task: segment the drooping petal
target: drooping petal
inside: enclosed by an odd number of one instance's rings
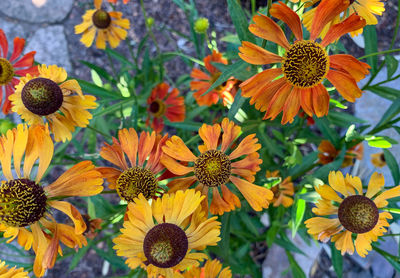
[[[303,39],[303,37],[302,27],[299,16],[290,8],[286,5],[280,1],[278,1],[279,3],[280,4],[276,3],[272,4],[270,11],[270,14],[286,23],[292,31],[298,41]]]
[[[337,90],[346,100],[351,102],[355,102],[356,98],[357,98],[361,97],[362,93],[355,80],[352,76],[346,73],[330,69],[327,75],[328,80],[334,85]]]
[[[48,204],[52,207],[56,209],[61,211],[70,217],[70,218],[73,222],[75,227],[75,233],[77,234],[81,234],[85,231],[87,226],[86,225],[81,214],[79,212],[74,206],[67,202],[63,201],[57,201],[53,200],[55,201],[49,201]]]
[[[239,49],[239,56],[245,61],[251,64],[260,65],[262,65],[274,63],[279,63],[282,61],[282,57],[279,56],[260,47],[250,42],[244,41],[243,40],[241,48],[240,46]]]
[[[285,83],[275,94],[271,100],[269,104],[268,109],[264,117],[264,119],[268,119],[269,118],[272,120],[274,120],[282,110],[287,99],[291,92],[293,87],[289,83]]]
[[[380,208],[387,206],[388,202],[387,203],[387,199],[395,198],[400,196],[400,185],[385,191],[375,198],[374,201],[377,207]]]
[[[283,108],[283,113],[281,122],[283,125],[287,123],[292,123],[300,108],[300,103],[301,91],[302,89],[294,87],[293,89],[286,100],[284,105]]]
[[[322,46],[325,47],[331,43],[335,41],[345,34],[349,33],[349,32],[357,30],[364,27],[366,24],[366,20],[354,13],[352,15],[342,22],[334,25],[332,26],[331,27],[323,39],[321,43]]]
[[[329,102],[330,98],[329,94],[324,85],[320,84],[316,86],[311,88],[312,99],[312,103],[314,112],[317,117],[322,117],[327,115],[329,111]]]
[[[186,174],[194,171],[193,167],[187,167],[178,162],[173,158],[167,155],[162,155],[160,162],[170,171],[176,175],[183,176],[181,175],[186,175]]]
[[[342,54],[335,54],[337,55],[333,55],[329,56],[330,62],[330,66],[335,69],[342,70],[343,70],[349,73],[355,80],[357,82],[361,80],[368,74],[371,67],[367,64],[363,62],[357,60],[357,59],[350,55]]]

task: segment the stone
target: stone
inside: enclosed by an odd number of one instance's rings
[[[24,21],[35,23],[53,23],[62,21],[68,15],[72,8],[74,0],[41,0],[40,3],[36,0],[35,5],[33,0],[2,0],[0,3],[0,11],[9,17]]]
[[[368,121],[372,128],[377,124],[383,115],[392,103],[392,102],[369,91],[365,91],[361,98],[357,99],[355,103],[355,116]],[[382,152],[381,149],[368,146],[367,142],[364,142],[364,157],[360,164],[360,170],[364,172],[363,176],[368,178],[375,171],[383,174],[385,178],[385,186],[394,186],[392,175],[387,165],[382,168],[376,168],[372,165],[370,155],[374,153]],[[388,136],[400,143],[400,135],[393,129],[388,129],[378,133],[378,135],[383,135]],[[387,70],[385,66],[379,73],[372,84],[378,83],[387,79]],[[397,160],[399,164],[400,150],[400,144],[393,144],[389,150]],[[390,88],[398,89],[398,80],[384,83],[383,86],[392,87]],[[369,79],[369,75],[365,79],[358,83],[361,88]],[[399,68],[394,75],[400,74],[400,68]],[[367,131],[371,129],[370,127]]]
[[[0,17],[0,27],[4,32],[6,35],[7,39],[9,43],[9,52],[13,51],[12,50],[12,44],[15,37],[17,37],[24,38],[26,41],[29,34],[29,30],[23,25],[18,22],[16,22],[13,20],[7,20],[2,17]]]
[[[54,64],[60,67],[65,68],[68,73],[72,69],[68,51],[67,42],[64,32],[64,27],[60,25],[55,25],[39,29],[31,38],[29,41],[25,51],[36,51],[35,60],[36,61],[42,64],[50,65]]]

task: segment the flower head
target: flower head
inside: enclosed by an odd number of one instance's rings
[[[36,75],[38,71],[37,70],[37,66],[33,66],[34,60],[35,51],[32,51],[26,54],[21,57],[21,54],[24,48],[25,43],[24,39],[18,37],[14,38],[13,50],[11,55],[8,59],[8,42],[4,32],[1,28],[0,31],[0,106],[3,100],[3,90],[5,93],[4,103],[2,108],[3,114],[8,114],[11,108],[11,103],[9,99],[8,99],[10,95],[14,93],[14,88],[19,82],[18,76],[24,76],[27,74]]]
[[[38,124],[43,124],[47,121],[54,136],[55,141],[62,141],[71,140],[73,132],[76,126],[85,127],[89,124],[89,120],[93,116],[86,110],[96,108],[95,96],[83,95],[81,88],[76,80],[73,79],[67,80],[67,74],[65,70],[54,65],[47,66],[42,64],[38,69],[40,74],[36,77],[29,74],[21,78],[20,82],[16,87],[15,94],[11,95],[9,98],[13,105],[12,111],[18,113],[29,125]]]
[[[125,40],[127,36],[127,31],[130,27],[130,23],[128,19],[124,19],[121,12],[114,11],[108,12],[100,8],[101,6],[102,0],[95,0],[95,9],[87,10],[85,14],[82,16],[83,22],[80,24],[75,26],[75,34],[83,33],[82,37],[80,41],[87,47],[91,46],[97,34],[96,47],[100,49],[105,49],[107,40],[112,48],[116,48],[119,44],[121,40]]]
[[[200,18],[196,20],[194,25],[194,29],[196,32],[197,33],[201,34],[206,33],[209,27],[209,22],[207,18]]]
[[[192,266],[198,266],[199,262],[207,258],[207,254],[195,252],[195,250],[202,250],[207,246],[216,245],[219,240],[220,228],[220,222],[216,221],[217,216],[208,219],[200,204],[204,196],[194,190],[187,190],[170,194],[166,194],[149,204],[146,198],[141,194],[133,202],[128,204],[127,217],[120,235],[113,240],[118,255],[127,257],[126,262],[130,268],[134,269],[140,266],[147,270],[148,277],[157,277],[161,274],[167,278],[172,278],[176,270],[182,271]]]
[[[29,278],[28,273],[29,272],[25,272],[23,268],[15,268],[17,267],[9,268],[6,264],[5,266],[5,262],[0,260],[0,277],[9,278]]]
[[[146,122],[148,125],[152,118],[151,126],[157,133],[162,131],[164,127],[164,118],[166,118],[172,122],[180,122],[184,121],[185,117],[185,110],[184,99],[182,96],[178,96],[179,92],[177,88],[170,89],[169,85],[165,83],[161,83],[152,90],[151,94],[147,100],[148,107],[147,108],[148,114],[148,118]]]
[[[383,152],[381,152],[379,153],[371,154],[371,163],[376,167],[381,168],[385,166],[386,166],[387,163],[386,162],[385,157]]]
[[[389,225],[386,219],[392,219],[392,215],[388,212],[378,212],[388,204],[387,199],[400,196],[400,185],[382,192],[384,185],[384,176],[375,172],[371,177],[368,186],[367,192],[363,194],[363,187],[360,178],[351,176],[348,173],[345,178],[341,172],[330,172],[329,177],[329,185],[323,185],[315,188],[321,198],[312,210],[315,214],[323,216],[329,216],[329,218],[321,217],[314,217],[304,221],[309,232],[314,238],[326,243],[331,237],[337,249],[341,251],[343,256],[345,253],[354,254],[354,245],[357,252],[361,257],[365,257],[372,248],[371,241],[377,241],[379,236],[383,235]],[[356,234],[356,238],[353,245],[352,233]]]
[[[84,161],[77,164],[64,173],[50,185],[43,187],[41,183],[42,178],[48,167],[52,158],[54,147],[47,127],[40,125],[35,125],[28,128],[21,124],[0,138],[0,161],[5,179],[0,186],[0,202],[2,206],[0,213],[0,231],[5,232],[3,236],[11,238],[8,243],[18,237],[18,243],[28,251],[32,247],[36,255],[33,269],[36,276],[43,276],[46,269],[53,266],[58,252],[62,255],[59,241],[71,248],[81,247],[86,244],[86,238],[82,235],[86,229],[86,225],[81,215],[75,207],[66,201],[60,201],[55,197],[84,196],[91,196],[100,193],[103,189],[102,185],[103,181],[101,175],[90,161]],[[50,207],[61,211],[70,217],[75,227],[58,223],[54,220]],[[35,163],[38,163],[37,171],[31,171]],[[11,169],[12,157],[15,173]],[[24,160],[22,170],[20,163]]]
[[[118,140],[114,137],[112,146],[106,143],[100,152],[100,156],[113,164],[118,168],[110,167],[100,167],[98,169],[108,181],[110,190],[115,188],[121,199],[131,202],[141,194],[147,199],[156,198],[162,194],[164,190],[159,184],[160,181],[168,177],[168,175],[163,175],[165,167],[160,162],[160,158],[162,153],[161,148],[168,136],[161,137],[154,132],[150,133],[146,132],[142,132],[139,137],[134,128],[118,130]],[[125,159],[128,158],[129,162]]]
[[[281,2],[273,4],[270,10],[271,15],[286,23],[292,31],[296,39],[294,43],[290,44],[278,24],[268,17],[261,14],[253,17],[255,24],[249,25],[249,30],[258,37],[277,43],[285,49],[283,57],[270,52],[252,43],[244,41],[239,49],[239,56],[245,61],[251,64],[262,65],[277,63],[281,63],[281,67],[267,69],[255,75],[241,84],[242,96],[251,97],[250,104],[255,104],[256,109],[266,113],[264,119],[275,119],[283,110],[282,124],[291,123],[301,107],[307,115],[321,117],[328,114],[329,108],[329,94],[322,82],[327,78],[341,95],[348,101],[353,102],[363,94],[356,83],[365,77],[370,67],[365,63],[359,61],[350,55],[339,54],[335,55],[328,55],[326,48],[329,44],[349,32],[365,26],[365,20],[354,14],[341,23],[332,26],[320,44],[316,39],[326,24],[334,17],[342,12],[349,5],[349,0],[322,0],[316,11],[309,40],[304,39],[299,16],[287,6]]]
[[[376,25],[378,22],[376,15],[381,15],[385,10],[383,1],[377,0],[350,0],[349,7],[348,5],[347,11],[342,14],[337,14],[323,29],[320,34],[320,37],[324,38],[330,27],[335,24],[342,22],[350,16],[356,14],[362,17],[366,21],[366,25]],[[303,23],[305,27],[309,30],[311,30],[312,23],[315,19],[316,7],[304,13],[303,18]],[[358,29],[350,32],[351,36],[355,36],[363,32],[363,27]],[[309,4],[306,3],[306,7],[310,5],[314,5],[321,0],[313,0],[312,3],[308,0],[301,0],[304,2],[309,2]]]
[[[274,194],[274,197],[271,202],[275,208],[282,204],[286,208],[291,206],[293,203],[294,188],[290,175],[278,184],[272,187],[271,189]],[[279,171],[277,170],[272,172],[268,171],[266,173],[266,177],[268,178],[275,177],[279,177]]]
[[[181,274],[185,278],[201,277],[199,278],[230,278],[232,277],[232,273],[229,266],[222,269],[222,265],[221,262],[216,259],[212,260],[207,260],[203,267],[195,266],[192,267],[188,270]]]
[[[260,186],[254,185],[255,175],[260,169],[259,165],[263,162],[256,151],[262,148],[254,134],[248,135],[235,147],[231,146],[241,133],[241,128],[226,118],[219,124],[215,124],[212,126],[205,124],[199,129],[199,135],[205,144],[198,146],[200,155],[196,156],[189,150],[181,138],[174,136],[167,140],[165,145],[162,149],[164,153],[161,159],[161,161],[169,171],[176,175],[186,177],[180,177],[173,180],[168,184],[170,193],[180,189],[185,190],[194,184],[198,184],[197,189],[201,191],[203,195],[207,195],[211,190],[212,200],[210,208],[211,213],[221,215],[234,209],[241,206],[239,198],[229,190],[226,184],[233,183],[236,187],[243,195],[253,209],[259,211],[268,207],[269,203],[273,196],[272,191]],[[208,202],[206,197],[204,202]],[[221,135],[221,128],[223,132]]]
[[[333,162],[339,154],[340,153],[330,141],[326,140],[322,140],[318,148],[319,154],[318,152],[319,163],[323,164],[324,165]],[[341,166],[342,168],[350,166],[354,164],[355,159],[360,160],[362,160],[364,151],[363,144],[359,143],[346,151],[343,162]]]
[[[221,98],[225,107],[228,104],[232,104],[237,90],[236,86],[237,82],[233,77],[229,79],[224,83],[208,93],[203,96],[203,95],[218,78],[220,77],[221,73],[216,67],[211,64],[211,62],[226,64],[229,62],[226,59],[222,57],[222,54],[214,50],[212,54],[204,58],[204,62],[207,72],[204,72],[194,67],[191,73],[191,76],[194,80],[190,82],[190,89],[195,91],[193,95],[199,105],[203,105],[210,106],[217,103]]]

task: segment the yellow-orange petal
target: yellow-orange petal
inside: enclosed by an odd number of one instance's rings
[[[261,14],[253,16],[253,20],[256,24],[250,24],[249,29],[253,34],[266,40],[274,42],[280,45],[286,49],[290,48],[290,45],[286,38],[284,33],[277,23],[276,23],[270,18]]]
[[[195,161],[197,158],[187,147],[180,137],[174,135],[168,140],[166,142],[165,146],[162,147],[163,152],[168,155],[176,159],[183,161]]]
[[[73,222],[75,227],[75,233],[78,234],[82,234],[86,229],[86,225],[81,214],[79,212],[74,206],[67,202],[63,201],[49,201],[48,204],[52,207],[63,212],[70,217],[70,218]]]
[[[282,72],[281,68],[275,68],[271,69],[268,69],[261,72],[257,74],[243,82],[239,85],[241,87],[242,91],[242,95],[245,97],[252,97],[253,104],[256,97],[257,99],[260,94],[265,93],[265,92],[264,88],[273,80],[277,77],[282,74]]]
[[[337,250],[341,251],[342,256],[346,254],[347,253],[351,255],[354,253],[354,247],[352,238],[352,234],[351,232],[346,230],[342,233],[335,235],[332,238],[332,242],[335,242],[335,246],[337,249]]]
[[[143,131],[140,135],[138,147],[138,165],[141,167],[153,149],[156,139],[156,133],[153,131],[151,134]]]
[[[288,83],[285,83],[275,94],[271,100],[269,104],[268,109],[264,117],[264,119],[270,118],[271,120],[275,119],[282,110],[285,103],[292,90],[293,86]]]
[[[239,135],[241,131],[241,127],[235,124],[234,122],[229,120],[228,118],[224,118],[221,124],[221,127],[223,131],[221,146],[221,152],[225,152],[230,145]]]
[[[366,20],[354,13],[351,15],[346,19],[340,23],[331,26],[321,43],[322,46],[325,47],[331,43],[335,41],[345,34],[349,33],[349,32],[357,30],[364,27],[366,24]]]
[[[193,172],[193,167],[187,167],[181,164],[174,159],[167,155],[163,154],[160,160],[163,165],[171,172],[176,175],[183,176],[181,175],[185,175],[190,172]]]
[[[346,186],[343,174],[339,171],[336,172],[332,171],[331,171],[328,176],[329,184],[335,191],[340,193],[346,197],[349,195],[346,189]]]
[[[315,40],[319,35],[325,26],[335,18],[339,14],[347,9],[349,5],[349,0],[322,0],[316,9],[314,17],[312,21],[310,36],[310,40]]]
[[[230,205],[231,210],[235,209],[236,208],[240,208],[241,206],[241,204],[239,198],[234,194],[230,191],[226,185],[221,185],[222,198]]]
[[[104,142],[105,146],[101,148],[100,155],[103,159],[104,159],[119,167],[121,169],[125,170],[129,168],[126,161],[123,150],[122,150],[121,146],[118,141],[114,138],[113,139],[113,145],[110,145]]]
[[[118,178],[122,173],[123,172],[119,170],[111,167],[100,167],[96,168],[96,170],[101,173],[102,177],[106,179],[109,184],[108,185],[109,188],[111,189],[115,189],[116,187],[116,182]]]
[[[252,208],[257,211],[261,211],[264,208],[268,208],[269,202],[273,197],[272,191],[266,188],[252,184],[245,180],[236,177],[231,175],[229,179],[231,180],[233,184],[237,187]]]
[[[168,193],[173,193],[179,190],[187,190],[193,183],[197,181],[197,178],[194,176],[189,176],[191,177],[178,178],[171,181],[166,185],[169,187]]]
[[[213,126],[205,124],[203,124],[200,128],[198,132],[199,135],[204,142],[205,146],[206,146],[207,150],[216,150],[217,147],[219,142],[219,139],[221,131],[221,126],[218,124],[214,124]]]
[[[299,16],[290,8],[286,5],[280,1],[279,0],[279,4],[277,3],[272,4],[270,11],[270,14],[286,23],[292,31],[298,41],[303,39],[303,37],[302,27]]]
[[[355,247],[357,252],[359,255],[359,256],[364,257],[369,253],[367,252],[372,250],[371,241],[370,236],[369,238],[368,233],[364,233],[366,234],[358,234],[356,239],[354,243],[355,243]]]
[[[385,182],[384,177],[382,174],[375,172],[374,172],[370,178],[367,191],[365,195],[368,198],[372,198],[379,192],[380,192],[383,187]]]
[[[226,212],[232,211],[230,206],[226,201],[222,199],[220,194],[218,190],[218,188],[214,187],[212,190],[212,201],[210,205],[210,212],[213,214],[223,215]]]
[[[322,185],[320,186],[316,186],[315,189],[322,198],[326,199],[340,203],[342,202],[342,198],[339,197],[339,196],[330,186],[326,185]]]
[[[124,151],[128,158],[132,167],[136,167],[136,163],[138,148],[138,137],[137,133],[134,128],[129,128],[129,130],[127,129],[123,129],[118,132],[118,136],[121,146],[122,150]]]
[[[239,49],[239,56],[245,61],[251,64],[260,65],[262,65],[274,63],[278,63],[282,61],[282,57],[279,56],[260,47],[252,43],[243,40],[241,48],[240,46]]]
[[[254,136],[257,134],[250,134],[243,139],[236,148],[229,156],[229,159],[232,160],[244,155],[250,154],[255,152],[261,148],[261,145],[257,143],[258,139]]]
[[[327,75],[328,80],[334,85],[337,90],[346,100],[351,102],[355,102],[355,99],[361,97],[362,93],[355,80],[352,76],[346,73],[330,69]]]
[[[400,185],[385,191],[375,198],[374,201],[377,207],[380,208],[387,206],[388,202],[385,200],[392,198],[399,197],[400,195]]]

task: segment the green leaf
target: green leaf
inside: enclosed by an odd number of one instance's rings
[[[239,61],[229,66],[226,69],[219,77],[209,88],[206,92],[202,94],[203,96],[205,95],[219,86],[225,82],[231,77],[235,75],[236,73],[241,71],[245,69],[248,65],[247,63],[242,60]]]
[[[373,53],[378,52],[378,47],[377,45],[378,41],[377,36],[376,29],[375,25],[368,25],[364,27],[364,29],[363,34],[365,42],[365,55],[367,55]],[[378,60],[378,56],[376,54],[375,56],[369,57],[367,58],[367,62],[371,67],[371,73],[375,73],[377,69]]]
[[[397,69],[399,64],[398,60],[391,55],[385,55],[385,61],[387,68],[387,79],[389,79],[393,76]]]
[[[234,25],[239,38],[242,41],[249,41],[254,43],[255,42],[254,37],[250,32],[248,29],[249,23],[248,25],[248,20],[240,4],[240,1],[236,0],[227,0],[228,6],[228,10],[232,21]]]
[[[294,220],[292,225],[292,238],[294,238],[296,234],[298,229],[303,221],[304,216],[306,208],[306,201],[302,199],[300,199],[296,197],[294,207],[293,205],[292,212],[292,219],[294,215]],[[308,189],[304,188],[300,191],[300,194],[306,193]]]
[[[259,236],[259,233],[257,228],[252,221],[252,220],[249,216],[247,212],[243,211],[240,211],[239,214],[239,216],[241,220],[248,230],[249,231],[255,236]]]
[[[277,221],[273,221],[271,226],[269,228],[267,232],[266,238],[266,242],[268,247],[271,247],[275,240],[278,233],[280,229],[280,223]]]
[[[106,54],[107,53],[113,58],[117,60],[123,64],[127,65],[134,68],[135,66],[135,64],[134,64],[127,59],[126,57],[115,51],[107,47],[105,50]]]
[[[105,79],[110,82],[116,84],[116,82],[112,76],[103,68],[85,61],[80,60],[79,62],[85,65],[97,73],[97,74]],[[97,82],[96,85],[98,85]],[[93,78],[93,73],[92,76]],[[100,84],[99,86],[101,86]]]
[[[400,171],[399,166],[396,160],[396,159],[390,151],[386,149],[383,150],[385,160],[391,172],[394,182],[395,185],[399,184],[400,180]]]
[[[290,252],[286,251],[287,256],[290,264],[292,274],[294,278],[306,278],[306,276],[302,269],[301,268],[297,263],[293,256]]]
[[[400,272],[400,262],[399,258],[379,248],[374,244],[372,244],[373,250],[377,252],[385,258],[393,267],[397,272]]]
[[[375,127],[375,129],[384,125],[387,123],[400,113],[400,98],[397,99],[397,100],[393,102],[383,115],[382,117]]]
[[[103,99],[119,99],[123,98],[119,94],[111,92],[103,88],[89,82],[83,80],[77,79],[76,79],[81,87],[83,92],[97,96],[101,97]]]
[[[196,122],[187,121],[183,122],[170,122],[166,120],[165,123],[166,125],[179,129],[191,131],[199,131],[197,130],[201,127],[202,123]]]
[[[221,218],[221,236],[220,234],[221,240],[219,244],[221,248],[223,255],[224,258],[227,259],[229,258],[230,239],[231,219],[231,213],[225,213]]]
[[[331,243],[331,258],[333,267],[338,278],[340,278],[342,277],[343,267],[343,256],[342,256],[340,251],[337,250],[334,243]]]
[[[241,95],[241,89],[239,89],[235,96],[234,101],[228,112],[228,118],[232,121],[239,110],[246,100],[246,98],[243,98]]]
[[[307,255],[293,243],[292,240],[288,239],[287,234],[286,236],[285,232],[281,231],[279,234],[280,238],[276,238],[275,241],[276,244],[280,246],[286,250],[291,252],[295,252],[303,255]]]
[[[389,100],[394,101],[400,98],[400,90],[399,90],[384,86],[370,86],[366,88],[366,89],[380,96]]]
[[[377,148],[391,148],[392,146],[391,142],[390,142],[383,136],[370,136],[365,138],[368,143],[369,146]]]
[[[352,115],[348,114],[344,112],[330,111],[328,115],[327,116],[330,122],[334,123],[334,124],[345,128],[352,124],[357,123],[366,123],[367,121],[356,117]]]
[[[166,52],[161,54],[155,59],[162,59],[163,63],[164,62],[168,61],[178,56],[182,57],[191,61],[197,64],[204,66],[204,62],[191,56],[178,52]]]

